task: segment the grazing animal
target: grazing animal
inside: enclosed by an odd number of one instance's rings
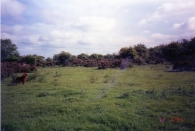
[[[16,84],[20,83],[21,82],[22,82],[24,86],[24,82],[25,83],[27,78],[27,74],[25,73],[24,72],[23,76],[19,77],[16,78]]]

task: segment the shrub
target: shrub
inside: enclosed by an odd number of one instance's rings
[[[30,65],[25,63],[11,62],[2,62],[1,65],[1,77],[2,79],[12,75],[14,73],[28,73],[32,71],[37,71],[37,70],[36,66],[30,66]]]

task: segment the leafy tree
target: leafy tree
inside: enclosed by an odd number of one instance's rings
[[[160,58],[165,58],[165,53],[164,55],[165,51],[164,53],[165,47],[168,45],[161,44],[163,45],[156,46],[152,48],[149,49],[149,54],[150,56],[154,56]]]
[[[92,53],[94,54],[92,54],[88,57],[91,59],[95,59],[95,60],[99,59],[99,58],[98,54]]]
[[[124,47],[120,49],[119,53],[120,57],[124,58],[128,56],[129,52],[128,54],[128,47]]]
[[[35,65],[36,61],[36,57],[33,55],[25,55],[27,56],[22,56],[20,59],[21,62],[25,62],[26,64]]]
[[[89,55],[84,53],[82,53],[77,56],[79,59],[85,59],[89,58]]]
[[[53,59],[49,57],[45,60],[48,62],[52,62],[53,60]]]
[[[188,50],[189,48],[191,53],[195,53],[195,37],[190,39],[192,40],[189,42]]]
[[[73,59],[77,59],[77,56],[75,55],[71,55],[70,59],[73,60]]]
[[[54,54],[53,59],[54,61],[58,61],[59,54]]]
[[[5,40],[1,39],[1,61],[17,61],[19,58],[19,54],[17,50],[17,46],[15,44],[14,45],[10,39],[3,39]]]
[[[99,61],[101,59],[103,59],[103,55],[101,54],[97,54],[98,56]]]
[[[174,62],[178,59],[178,55],[179,57],[182,52],[182,45],[178,42],[172,42],[166,46],[164,50],[164,51],[166,58],[167,59],[171,62],[173,63]]]
[[[112,54],[114,58],[120,59],[120,55],[118,51],[117,53],[114,53]]]
[[[192,37],[190,41],[183,39],[183,42],[181,44],[183,48],[183,53],[182,51],[183,55],[191,55],[195,53],[195,36],[193,39]]]
[[[64,63],[68,60],[70,60],[71,56],[72,55],[68,52],[66,52],[62,51],[61,53],[56,56],[58,56],[57,60],[59,60],[60,64],[66,64]]]
[[[45,59],[45,57],[34,54],[33,56],[35,57],[35,62],[45,62],[44,57]]]
[[[134,48],[130,46],[129,48],[127,47],[121,48],[119,52],[120,57],[122,58],[126,58],[130,56],[132,60],[133,59],[134,59],[138,57],[138,53],[137,52]]]
[[[109,59],[114,59],[115,57],[115,55],[113,54],[106,54],[104,57],[104,58]]]
[[[138,44],[134,46],[134,48],[137,52],[140,57],[144,58],[148,58],[148,50],[145,45],[141,44]]]

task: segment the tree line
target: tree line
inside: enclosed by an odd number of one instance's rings
[[[17,50],[17,46],[9,39],[1,39],[1,62],[24,62],[27,64],[41,66],[55,65],[70,66],[85,66],[89,67],[92,66],[96,66],[104,68],[103,64],[104,65],[107,66],[116,63],[114,65],[119,66],[119,64],[116,64],[117,63],[122,62],[122,60],[128,57],[131,61],[131,64],[141,65],[146,64],[174,64],[175,69],[176,68],[180,68],[188,66],[191,66],[187,68],[194,68],[195,64],[195,37],[189,40],[183,39],[182,42],[174,41],[168,44],[163,44],[153,47],[148,48],[143,44],[138,44],[133,46],[125,47],[121,48],[117,53],[109,54],[105,55],[99,54],[94,53],[90,55],[83,53],[80,54],[76,56],[71,54],[68,52],[63,51],[58,54],[54,54],[53,58],[49,58],[49,57],[45,59],[44,57],[36,54],[32,55],[28,54],[30,55],[21,56]],[[108,63],[111,62],[113,63]]]

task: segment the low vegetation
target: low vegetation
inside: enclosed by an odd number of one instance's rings
[[[188,40],[184,39],[180,42],[174,41],[168,44],[163,44],[153,47],[148,48],[143,44],[139,44],[132,46],[122,48],[116,53],[104,55],[100,54],[96,54],[94,53],[90,55],[83,53],[76,56],[72,55],[68,52],[62,51],[58,54],[53,54],[53,59],[49,57],[45,59],[44,57],[36,54],[32,55],[20,56],[17,50],[17,46],[9,39],[1,39],[1,52],[2,56],[1,60],[1,64],[3,68],[8,69],[2,73],[1,77],[5,77],[10,76],[10,72],[18,73],[23,72],[29,72],[33,70],[36,70],[36,66],[41,67],[48,67],[46,66],[54,67],[55,65],[64,66],[75,67],[79,66],[90,67],[98,67],[98,69],[115,68],[119,67],[124,60],[128,58],[131,62],[130,67],[134,65],[158,64],[165,64],[167,65],[174,64],[173,69],[176,71],[195,71],[195,37]],[[14,70],[6,68],[10,65],[16,65],[18,68],[14,67]],[[3,62],[17,62],[15,63],[5,63]]]
[[[102,131],[106,130],[125,131],[131,130],[140,131],[168,131],[181,130],[190,131],[195,130],[195,76],[194,72],[165,72],[173,67],[169,65],[152,65],[150,66],[136,66],[122,70],[120,69],[110,68],[103,70],[98,70],[97,68],[73,67],[60,67],[38,68],[38,72],[29,73],[25,85],[20,84],[18,85],[12,84],[12,77],[6,78],[1,81],[1,110],[2,114],[1,118],[2,124],[1,130],[10,131],[17,131],[21,130],[32,131],[93,131]]]
[[[3,79],[9,76],[13,76],[13,74],[20,73],[25,73],[23,72],[29,73],[33,71],[37,71],[37,67],[35,66],[34,66],[27,64],[23,63],[11,62],[2,62],[0,63],[1,67],[1,79]]]

